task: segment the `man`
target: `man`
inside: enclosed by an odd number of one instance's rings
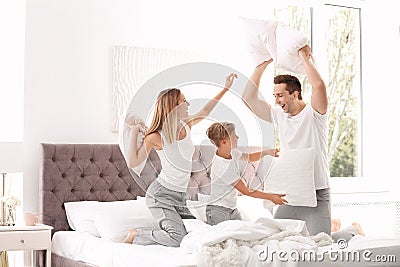
[[[289,149],[304,148],[313,148],[315,156],[314,161],[314,179],[316,191],[317,203],[316,207],[291,206],[287,205],[279,206],[274,216],[276,218],[286,218],[304,220],[311,235],[314,235],[320,232],[331,233],[331,223],[329,177],[329,168],[327,159],[328,141],[328,101],[325,83],[322,79],[319,73],[311,61],[311,48],[307,45],[300,49],[298,53],[306,72],[309,81],[313,89],[310,104],[304,103],[301,92],[301,84],[296,77],[289,75],[279,75],[274,78],[274,95],[277,106],[271,107],[271,105],[258,97],[258,92],[261,78],[266,68],[272,61],[272,59],[265,61],[256,67],[243,93],[243,99],[246,104],[257,116],[266,121],[274,123],[275,127],[279,134],[280,148],[281,151]]]

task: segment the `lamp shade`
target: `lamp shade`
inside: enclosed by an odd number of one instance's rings
[[[23,170],[23,143],[21,142],[10,142],[8,143],[4,142],[0,142],[0,173],[11,173],[22,172]]]

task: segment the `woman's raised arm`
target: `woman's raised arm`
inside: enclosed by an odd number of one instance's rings
[[[200,111],[196,114],[192,116],[190,116],[184,120],[190,127],[198,123],[208,116],[215,107],[219,101],[224,95],[231,87],[235,78],[237,78],[237,74],[233,73],[230,73],[226,78],[225,85],[223,89],[212,99],[206,103]]]

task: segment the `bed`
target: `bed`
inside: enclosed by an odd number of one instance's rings
[[[113,242],[93,235],[72,230],[67,218],[64,203],[73,202],[89,201],[114,203],[141,199],[145,194],[146,189],[157,176],[160,171],[160,164],[157,154],[152,151],[140,176],[130,172],[126,165],[118,144],[55,144],[41,143],[40,185],[40,208],[41,222],[54,227],[52,234],[52,266],[58,267],[75,266],[79,267],[102,266],[200,266],[199,253],[188,254],[184,248],[171,248],[160,246],[140,246]],[[375,257],[369,261],[362,258],[359,262],[354,262],[326,259],[323,266],[400,266],[400,240],[394,238],[374,239],[359,237],[350,242],[348,248],[361,251],[368,249],[374,255],[386,255],[385,262],[377,262]],[[197,146],[193,160],[193,170],[189,186],[188,197],[193,201],[199,201],[198,196],[210,194],[210,166],[213,156],[214,148],[210,146]],[[262,187],[261,179],[257,175],[257,165],[253,163],[248,163],[241,166],[245,181],[253,188]],[[259,266],[321,266],[321,262],[315,261],[289,263],[265,262]],[[338,251],[337,244],[317,249],[319,253],[333,251]],[[200,224],[188,221],[187,227],[192,229],[190,234],[197,232]]]
[[[128,169],[118,144],[57,144],[41,143],[40,180],[40,201],[39,205],[41,220],[44,224],[53,226],[52,236],[59,240],[57,234],[62,233],[60,239],[62,244],[69,244],[62,241],[69,238],[69,234],[79,234],[72,230],[67,220],[64,203],[78,201],[94,201],[109,202],[135,199],[139,196],[144,196],[147,188],[157,176],[161,169],[159,159],[155,151],[151,153],[142,172],[140,177]],[[213,147],[206,147],[201,149],[197,148],[194,157],[198,159],[193,161],[193,171],[189,186],[191,199],[196,200],[198,192],[208,194],[210,190],[209,166],[210,162],[206,162],[204,158],[212,158]],[[56,253],[52,253],[52,266],[94,266],[82,261],[76,260],[69,254],[69,258]],[[76,235],[69,240],[80,240],[85,244],[101,239],[83,235],[78,239]],[[157,252],[164,251],[166,255],[171,255],[172,251],[177,251],[178,258],[183,255],[178,249],[166,248],[159,245]],[[143,266],[149,266],[150,262],[141,262]],[[182,265],[190,265],[186,258]],[[159,262],[155,261],[153,266],[160,266]],[[124,245],[122,244],[110,244],[114,245]],[[79,246],[77,243],[74,247]]]

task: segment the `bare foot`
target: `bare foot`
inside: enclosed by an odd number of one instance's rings
[[[360,224],[356,222],[354,222],[351,224],[355,227],[356,227],[358,234],[361,235],[365,236],[365,234],[362,229]]]
[[[331,230],[332,232],[336,232],[340,230],[341,226],[341,222],[340,219],[332,219],[332,223]]]
[[[129,231],[126,237],[122,242],[125,243],[133,244],[132,243],[137,234],[137,230],[135,229],[133,229]]]

